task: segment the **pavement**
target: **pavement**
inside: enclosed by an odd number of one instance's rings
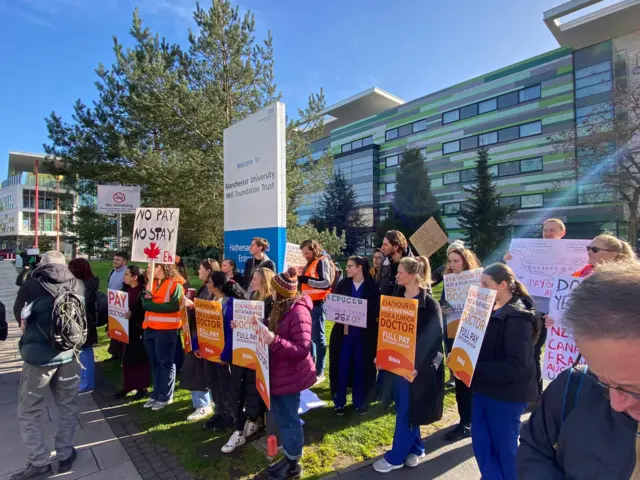
[[[17,345],[21,334],[13,315],[13,306],[17,290],[15,283],[17,273],[13,263],[9,261],[0,261],[0,299],[6,307],[9,336],[5,342],[0,343],[0,433],[0,480],[8,480],[11,474],[24,468],[27,462],[27,452],[22,443],[19,424],[17,417],[18,387],[22,365]],[[79,408],[77,413],[76,430],[74,442],[79,455],[70,472],[52,477],[67,480],[82,479],[103,480],[143,480],[119,439],[114,433],[102,410],[98,406],[90,393],[79,395]],[[50,394],[43,421],[43,429],[47,443],[53,449],[57,420],[57,410]]]

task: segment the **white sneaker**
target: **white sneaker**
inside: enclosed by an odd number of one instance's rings
[[[256,422],[246,421],[244,428],[244,435],[245,439],[250,437],[256,433],[259,429],[259,424]]]
[[[164,408],[168,405],[174,402],[172,398],[165,402],[162,402],[156,401],[156,403],[151,407],[152,411],[156,411],[160,410]]]
[[[226,444],[222,447],[221,451],[226,454],[233,452],[236,448],[245,444],[246,440],[243,434],[243,432],[239,431],[234,431],[234,432]]]
[[[422,459],[427,455],[423,452],[421,455],[411,454],[409,454],[405,460],[405,461],[404,465],[408,467],[413,468],[417,467],[419,464],[421,459]]]
[[[193,422],[201,420],[211,415],[213,410],[211,406],[209,405],[210,406],[201,407],[194,410],[194,412],[187,417],[187,421]]]
[[[388,473],[394,470],[404,467],[404,464],[397,465],[393,465],[388,462],[383,458],[373,463],[373,469],[380,473]]]
[[[156,400],[150,398],[150,399],[146,400],[148,401],[143,405],[143,408],[150,408],[154,407],[157,402],[156,401]]]

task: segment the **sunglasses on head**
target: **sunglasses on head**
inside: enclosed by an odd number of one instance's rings
[[[587,252],[591,252],[595,254],[596,254],[601,251],[614,252],[614,250],[608,249],[603,248],[594,246],[586,246],[586,248]]]

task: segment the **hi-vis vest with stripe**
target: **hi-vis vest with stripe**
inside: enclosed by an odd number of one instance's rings
[[[174,330],[181,327],[181,313],[179,309],[178,311],[169,313],[145,312],[145,319],[143,323],[143,329],[150,328],[156,330]],[[154,280],[155,290],[152,290],[152,301],[157,304],[168,303],[178,284],[172,279],[165,279],[158,285],[159,281]]]
[[[303,295],[308,295],[312,301],[318,301],[325,300],[330,293],[330,289],[325,290],[321,289],[316,289],[312,287],[305,283],[303,283],[301,287],[301,291]],[[319,262],[325,257],[321,256],[313,261],[309,266],[304,275],[312,279],[318,279],[317,270]],[[324,272],[326,278],[330,280],[330,272]]]

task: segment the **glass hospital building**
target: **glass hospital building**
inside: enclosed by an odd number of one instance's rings
[[[367,251],[371,252],[376,225],[385,217],[396,188],[396,174],[403,153],[409,146],[420,149],[426,161],[433,191],[440,204],[442,217],[451,238],[462,237],[456,217],[469,194],[463,189],[474,182],[478,146],[486,145],[489,150],[491,171],[504,203],[516,207],[512,220],[513,235],[536,235],[543,220],[551,216],[561,218],[567,225],[569,238],[591,238],[605,229],[626,237],[625,206],[617,200],[616,192],[598,188],[597,161],[579,149],[579,139],[589,134],[591,120],[600,122],[603,129],[619,113],[614,102],[614,90],[627,88],[640,80],[640,0],[628,0],[581,15],[581,10],[595,5],[601,0],[573,0],[544,13],[544,21],[561,46],[557,49],[408,102],[378,88],[372,88],[326,108],[325,137],[311,145],[317,155],[329,148],[334,156],[334,171],[342,171],[355,189],[367,227]],[[572,129],[576,136],[575,161],[557,148],[557,134]],[[306,197],[298,212],[301,223],[308,221],[317,210],[321,192]],[[578,17],[565,23],[558,20],[569,15]]]

